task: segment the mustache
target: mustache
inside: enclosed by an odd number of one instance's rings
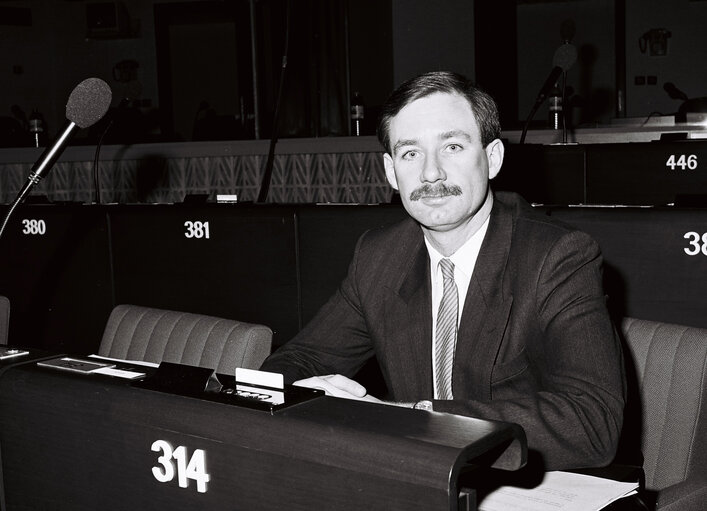
[[[410,195],[410,201],[416,201],[425,198],[432,198],[450,196],[457,196],[462,195],[462,189],[456,185],[447,185],[443,183],[440,183],[436,185],[425,184],[414,190]]]

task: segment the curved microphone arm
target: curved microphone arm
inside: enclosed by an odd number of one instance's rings
[[[10,219],[14,211],[24,200],[26,196],[33,187],[38,181],[34,181],[28,180],[18,195],[9,207],[2,224],[0,227],[0,240],[3,234]]]
[[[26,198],[29,193],[40,180],[47,174],[61,154],[66,143],[77,126],[73,121],[69,121],[62,132],[57,138],[53,144],[46,148],[37,162],[33,166],[25,184],[9,207],[2,224],[0,227],[0,240],[12,215],[15,210]]]

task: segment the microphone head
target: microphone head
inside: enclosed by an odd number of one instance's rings
[[[553,58],[553,67],[559,67],[566,72],[573,66],[577,59],[577,50],[574,45],[567,43],[561,45],[556,51]]]
[[[112,99],[112,92],[107,83],[98,78],[88,78],[77,85],[71,93],[66,105],[66,118],[82,128],[86,128],[94,124],[104,116],[110,106]]]

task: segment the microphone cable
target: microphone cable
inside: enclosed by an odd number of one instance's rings
[[[290,16],[291,4],[291,0],[287,0],[286,7],[285,39],[281,70],[277,96],[273,117],[272,134],[270,139],[269,150],[259,192],[257,199],[257,203],[264,203],[267,199],[274,163],[274,152],[278,139],[279,119],[279,115],[286,73],[287,61],[289,49]]]
[[[100,152],[104,138],[114,123],[114,116],[111,116],[105,128],[101,134],[97,143],[93,163],[93,173],[95,197],[94,196],[95,204],[101,204],[100,189],[99,164],[99,158]]]

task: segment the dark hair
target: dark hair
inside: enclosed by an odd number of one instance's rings
[[[500,138],[501,130],[497,105],[491,96],[477,87],[470,81],[462,75],[451,72],[429,72],[408,80],[398,87],[388,98],[382,108],[377,127],[377,137],[387,152],[391,153],[389,129],[391,120],[406,106],[416,100],[438,92],[457,94],[466,98],[470,105],[480,131],[482,147],[486,147],[494,139]]]

